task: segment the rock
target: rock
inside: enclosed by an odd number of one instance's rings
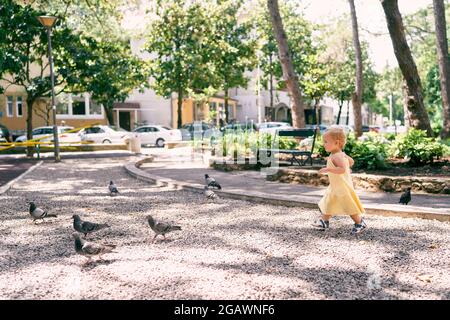
[[[427,192],[430,193],[439,193],[443,190],[443,186],[439,183],[426,182],[422,184],[423,189]]]
[[[442,191],[442,192],[446,194],[450,194],[450,185],[446,185]]]
[[[384,178],[380,180],[380,188],[381,190],[390,192],[395,191],[395,184],[393,180],[389,178]]]

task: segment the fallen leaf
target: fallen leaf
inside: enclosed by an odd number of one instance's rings
[[[439,247],[438,244],[432,244],[427,248],[433,249],[437,249]]]
[[[426,274],[420,274],[422,275],[418,275],[417,278],[418,279],[424,282],[426,282],[430,283],[432,278],[432,275]]]
[[[359,241],[360,244],[365,244],[369,242],[365,240],[364,240]]]

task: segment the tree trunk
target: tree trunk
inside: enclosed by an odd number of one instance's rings
[[[344,95],[342,94],[341,93],[341,97],[338,102],[339,108],[337,117],[336,122],[337,125],[339,125],[341,116],[341,113],[344,101],[342,96]]]
[[[293,126],[297,128],[305,128],[305,119],[304,108],[302,100],[302,96],[297,76],[296,76],[289,51],[286,33],[285,33],[280,14],[277,0],[268,0],[267,3],[270,14],[275,37],[277,41],[280,60],[283,72],[283,77],[285,81],[289,94],[292,98],[292,114]]]
[[[105,111],[109,125],[114,125],[113,109],[113,105],[102,104],[104,105],[104,107]]]
[[[350,101],[347,101],[347,111],[346,124],[348,127],[349,123],[349,109]]]
[[[316,125],[320,125],[320,103],[319,105],[320,99],[315,99],[314,109],[316,120]]]
[[[433,0],[435,22],[435,26],[437,45],[438,60],[440,79],[443,114],[443,129],[441,132],[441,137],[446,138],[450,137],[450,70],[448,54],[448,47],[446,27],[446,22],[444,2],[443,0]]]
[[[33,139],[32,132],[33,128],[32,124],[33,114],[33,105],[35,101],[35,98],[29,95],[27,95],[26,104],[27,102],[27,117],[26,122],[27,128],[27,132],[26,137],[27,135],[27,140],[31,140]],[[27,147],[27,157],[33,157],[34,152],[34,148],[32,147]]]
[[[179,88],[178,92],[177,109],[177,128],[181,128],[182,126],[182,112],[183,96],[183,92],[181,88]]]
[[[229,120],[229,115],[228,104],[229,100],[228,93],[228,88],[226,85],[224,91],[225,92],[224,99],[225,116],[225,123],[228,124]]]
[[[405,80],[404,79],[402,86],[403,102],[404,120],[404,124],[407,129],[409,129],[411,126],[408,109],[408,100],[407,85]]]
[[[430,137],[432,132],[428,115],[423,102],[423,92],[420,79],[417,68],[406,40],[403,22],[398,6],[398,0],[381,0],[382,6],[385,13],[388,28],[396,57],[405,80],[407,84],[407,99],[406,104],[408,112],[409,121],[414,128],[425,130]]]
[[[273,76],[272,63],[273,65],[272,58],[272,54],[270,54],[269,59],[269,66],[270,70],[269,79],[269,84],[270,102],[270,108],[272,108],[274,107],[273,102]]]
[[[355,51],[356,73],[355,91],[352,95],[352,101],[354,116],[354,120],[355,136],[358,137],[362,135],[362,117],[361,113],[362,97],[363,75],[362,56],[360,43],[359,39],[357,19],[355,7],[354,0],[349,0],[350,7],[351,13],[352,26],[353,38],[353,44]]]

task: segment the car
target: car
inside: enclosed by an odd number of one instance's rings
[[[398,125],[400,126],[388,126],[381,129],[380,132],[385,133],[398,133],[396,134],[402,133],[406,133],[407,131],[407,127],[403,125]]]
[[[200,121],[196,121],[196,122],[184,124],[180,130],[182,134],[182,140],[194,140],[211,139],[211,140],[215,139],[221,135],[221,132],[217,128],[210,124],[205,122]]]
[[[346,134],[354,132],[354,128],[352,126],[348,125],[344,125],[340,124],[341,125],[332,125],[326,128],[339,128],[343,129]],[[322,129],[321,132],[322,134]]]
[[[0,124],[0,142],[12,142],[12,137],[7,127],[3,125]]]
[[[305,128],[310,129],[314,129],[318,127],[320,131],[321,135],[322,134],[328,129],[328,126],[324,125],[320,124],[322,125],[315,125],[307,124],[306,123]]]
[[[220,131],[225,134],[228,133],[236,133],[237,131],[246,132],[257,132],[258,130],[257,126],[252,122],[248,122],[246,123],[237,123],[229,124],[225,126],[220,128]]]
[[[177,129],[173,129],[167,126],[157,125],[145,125],[134,129],[132,133],[137,133],[139,136],[141,141],[141,145],[155,145],[159,147],[164,147],[165,143],[168,142],[182,141],[182,135],[181,131]]]
[[[285,122],[265,122],[258,125],[258,131],[261,133],[268,133],[274,135],[275,135],[278,130],[292,129],[293,128],[289,123]]]
[[[121,131],[114,130],[112,127],[105,125],[97,125],[82,129],[79,133],[82,141],[92,141],[93,143],[104,144],[112,144],[110,143],[119,144],[124,144],[130,139],[131,133],[125,130]]]
[[[81,141],[80,136],[74,132],[70,132],[75,128],[68,126],[58,126],[59,142],[68,143]],[[39,127],[32,130],[32,139],[38,139],[43,142],[53,142],[53,126],[45,126],[43,127]],[[27,141],[27,135],[22,135],[16,138],[15,142],[23,142]]]

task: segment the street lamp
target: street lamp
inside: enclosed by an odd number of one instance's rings
[[[54,80],[53,63],[51,41],[51,28],[55,25],[57,18],[53,16],[39,16],[38,19],[41,24],[47,29],[48,41],[48,55],[50,67],[51,85],[52,107],[53,126],[54,140],[54,148],[55,162],[61,162],[60,155],[59,145],[58,130],[56,120],[56,109],[54,87]]]

